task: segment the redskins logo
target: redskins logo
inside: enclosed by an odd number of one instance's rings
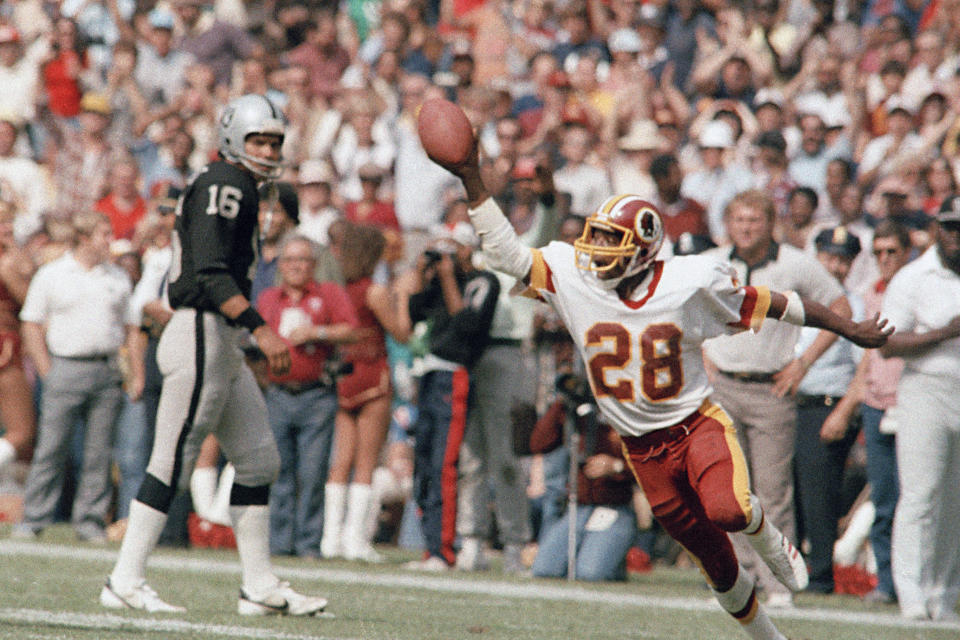
[[[655,213],[646,207],[638,212],[635,218],[635,231],[638,237],[645,242],[651,242],[655,240],[657,232],[657,222]]]

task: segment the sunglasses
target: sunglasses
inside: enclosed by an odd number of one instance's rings
[[[885,255],[894,255],[901,251],[900,249],[888,248],[883,249],[874,249],[872,252],[875,257],[879,257]]]

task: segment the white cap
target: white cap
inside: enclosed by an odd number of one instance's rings
[[[720,120],[713,120],[706,123],[699,136],[698,143],[701,148],[728,148],[734,145],[734,138],[733,131],[729,124]]]
[[[622,28],[615,31],[609,36],[608,43],[608,47],[611,52],[625,52],[636,53],[640,51],[641,43],[640,39],[636,32],[632,29],[626,28]]]
[[[452,225],[448,224],[438,224],[433,227],[431,235],[436,240],[451,240],[465,246],[474,248],[479,246],[479,239],[471,224],[467,222],[459,222]]]

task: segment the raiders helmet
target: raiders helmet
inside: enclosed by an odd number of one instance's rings
[[[218,123],[218,143],[220,153],[226,160],[239,163],[261,178],[270,179],[277,179],[283,170],[282,162],[273,162],[252,158],[245,153],[244,142],[250,134],[269,134],[279,136],[282,140],[285,134],[285,124],[283,114],[269,99],[262,95],[248,94],[231,100],[224,108]],[[269,166],[268,171],[257,165]]]
[[[618,277],[597,279],[607,289],[614,289],[623,279],[639,273],[654,260],[662,245],[664,236],[661,215],[653,204],[635,195],[626,194],[611,197],[604,201],[596,211],[588,217],[581,237],[574,242],[575,254],[578,267],[584,270],[599,273],[608,271],[621,264],[625,265],[623,271]],[[594,239],[595,229],[620,234],[620,242],[616,245],[597,244]]]

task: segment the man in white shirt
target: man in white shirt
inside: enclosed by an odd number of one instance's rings
[[[570,124],[564,132],[560,153],[565,161],[563,167],[555,172],[554,181],[558,191],[569,193],[571,197],[570,212],[575,215],[585,217],[595,210],[597,206],[613,193],[612,187],[604,171],[586,162],[587,157],[592,148],[593,135],[582,125]]]
[[[25,349],[44,384],[36,448],[25,486],[23,522],[14,530],[18,537],[33,538],[52,523],[63,488],[64,466],[72,432],[78,418],[85,420],[83,468],[78,471],[77,489],[70,518],[78,539],[93,542],[106,541],[104,529],[113,492],[109,477],[114,426],[123,402],[122,378],[118,362],[118,352],[125,343],[132,355],[139,353],[139,322],[129,303],[133,285],[125,271],[109,262],[110,220],[101,213],[86,212],[75,215],[72,221],[76,241],[73,250],[41,268],[32,280],[20,315]],[[131,357],[130,399],[136,400],[142,392],[144,377],[142,357]]]

